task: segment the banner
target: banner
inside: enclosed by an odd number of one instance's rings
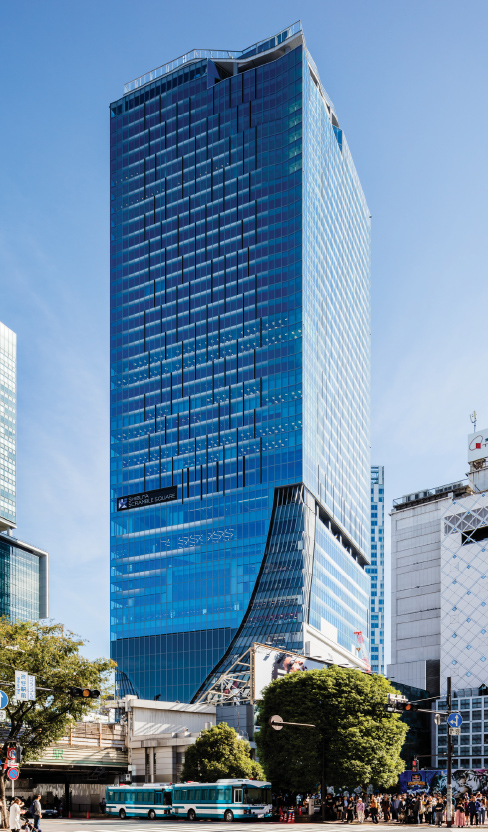
[[[399,788],[401,793],[419,793],[426,792],[432,794],[438,794],[447,795],[447,770],[423,770],[419,772],[405,771],[399,776]],[[456,769],[452,775],[453,796],[488,790],[488,769],[469,770],[465,769]]]
[[[254,699],[262,699],[263,691],[266,686],[276,679],[282,678],[290,673],[317,669],[322,670],[330,666],[330,662],[320,661],[271,647],[253,644],[254,654]]]

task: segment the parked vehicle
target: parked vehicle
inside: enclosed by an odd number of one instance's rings
[[[106,789],[107,815],[122,817],[147,817],[151,819],[167,816],[185,817],[192,821],[198,818],[220,818],[229,822],[235,819],[247,820],[272,816],[271,786],[269,782],[240,779],[221,779],[214,783],[152,784],[111,787]]]

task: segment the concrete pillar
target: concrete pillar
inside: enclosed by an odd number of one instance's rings
[[[155,752],[154,748],[148,748],[149,760],[149,782],[154,783],[155,781],[154,772],[155,774],[154,768]]]

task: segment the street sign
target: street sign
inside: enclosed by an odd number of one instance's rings
[[[7,775],[9,779],[13,781],[18,779],[19,777],[19,769],[15,767],[13,767],[8,769]]]
[[[19,671],[15,670],[15,695],[19,701],[35,701],[36,697],[35,684],[35,676],[33,676],[24,671]]]
[[[7,721],[7,714],[5,710],[0,710],[0,722],[4,722]]]
[[[270,726],[275,730],[280,731],[278,730],[282,730],[283,726],[283,721],[282,717],[278,715],[273,715],[275,716],[270,717],[269,722]]]
[[[9,700],[7,695],[4,691],[0,690],[0,709],[5,709],[8,704]]]
[[[454,728],[450,727],[449,730],[449,734],[452,736],[459,736],[461,733],[461,728]]]
[[[448,715],[447,720],[448,725],[452,728],[460,728],[462,724],[463,719],[460,713],[452,713]]]

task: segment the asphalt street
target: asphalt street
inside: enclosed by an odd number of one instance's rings
[[[283,825],[273,821],[265,822],[240,822],[228,823],[218,820],[203,820],[192,822],[173,820],[162,820],[156,821],[129,819],[124,821],[113,818],[101,818],[97,819],[73,819],[69,820],[61,819],[42,819],[42,832],[162,832],[166,830],[170,832],[226,832],[233,832],[244,827],[249,827],[257,832]],[[297,832],[317,832],[321,824],[305,823],[293,824]],[[378,829],[386,824],[380,822],[379,824],[352,824],[355,828],[359,827],[370,832],[374,829]],[[347,824],[327,822],[327,827],[335,832],[342,831]],[[390,823],[386,825],[398,828],[407,828],[398,823]]]

